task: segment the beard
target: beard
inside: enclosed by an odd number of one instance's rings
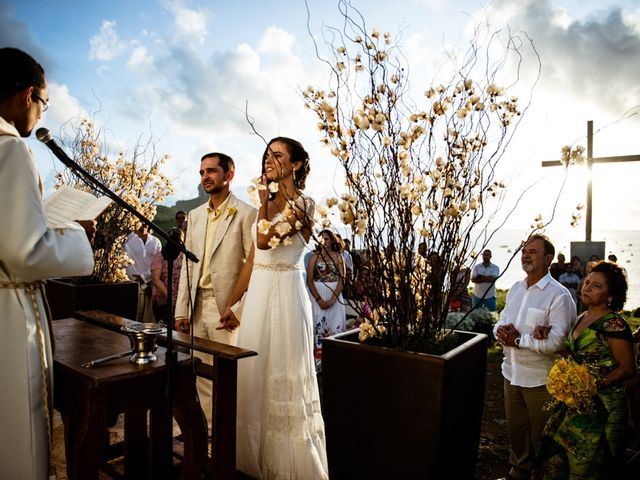
[[[223,185],[212,185],[206,186],[202,185],[204,190],[207,194],[217,194],[223,191],[225,186]]]
[[[533,265],[530,263],[522,263],[521,267],[524,272],[529,273],[534,269]]]

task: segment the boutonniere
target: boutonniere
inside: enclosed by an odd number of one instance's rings
[[[227,217],[232,217],[237,212],[237,208],[235,207],[229,207],[227,210]]]

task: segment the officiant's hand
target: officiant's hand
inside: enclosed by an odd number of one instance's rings
[[[81,225],[84,229],[86,234],[89,241],[90,242],[92,242],[96,232],[96,223],[98,223],[94,220],[75,220],[75,222]]]

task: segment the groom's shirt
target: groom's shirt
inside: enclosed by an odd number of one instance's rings
[[[222,217],[222,213],[226,211],[230,196],[230,193],[219,207],[215,209],[211,208],[210,202],[207,207],[207,213],[208,217],[206,229],[204,254],[202,258],[202,263],[200,277],[198,284],[198,288],[209,289],[213,289],[214,288],[211,276],[210,266],[212,257],[214,240],[216,236],[216,232],[219,222]]]

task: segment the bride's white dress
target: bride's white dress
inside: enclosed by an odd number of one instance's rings
[[[314,338],[311,305],[303,278],[302,258],[308,247],[300,233],[290,237],[293,243],[266,250],[256,248],[252,274],[245,300],[237,346],[257,351],[259,355],[239,361],[237,416],[237,469],[257,479],[270,480],[312,480],[328,478],[324,428],[321,412],[313,355]]]

